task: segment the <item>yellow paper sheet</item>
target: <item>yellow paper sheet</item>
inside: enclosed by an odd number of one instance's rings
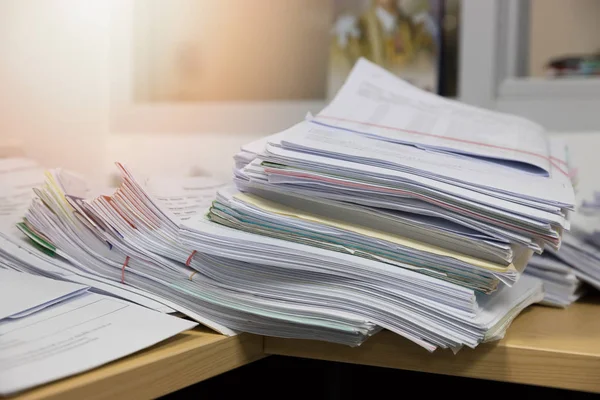
[[[245,193],[238,193],[233,196],[239,200],[252,205],[267,212],[280,215],[321,224],[352,232],[369,237],[390,242],[398,245],[441,256],[450,257],[475,266],[494,272],[506,273],[512,271],[518,271],[512,263],[507,266],[480,259],[450,250],[417,241],[389,233],[378,231],[368,228],[338,220],[331,219],[306,213],[265,199],[260,197]]]

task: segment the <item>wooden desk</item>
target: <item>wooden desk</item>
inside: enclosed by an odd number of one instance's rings
[[[68,378],[33,389],[11,399],[27,400],[40,399],[87,399],[112,399],[155,398],[252,362],[263,357],[263,337],[246,334],[235,337],[226,337],[201,328],[185,332],[151,348],[83,374]]]
[[[476,378],[594,392],[600,392],[600,302],[595,300],[575,304],[565,311],[536,305],[524,311],[513,323],[504,339],[498,342],[482,345],[475,350],[464,348],[456,356],[450,351],[437,351],[431,354],[403,338],[386,331],[376,335],[357,348],[312,341],[291,340],[265,337],[265,353],[361,364]]]
[[[284,355],[369,365],[560,388],[600,393],[600,300],[593,300],[574,304],[567,311],[538,306],[529,308],[517,318],[509,329],[507,336],[500,342],[482,345],[475,350],[463,349],[455,356],[449,351],[437,351],[431,354],[403,338],[386,331],[379,333],[357,349],[320,342],[272,338],[244,334],[232,339],[200,329],[186,332],[147,350],[89,372],[40,387],[24,393],[14,399],[59,399],[152,398],[166,394],[246,364],[270,354]]]

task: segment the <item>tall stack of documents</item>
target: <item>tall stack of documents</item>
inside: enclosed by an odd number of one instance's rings
[[[358,342],[373,332],[358,321],[389,329],[431,350],[437,347],[459,348],[498,338],[521,309],[543,297],[540,280],[521,275],[532,254],[560,247],[564,230],[569,229],[567,214],[574,206],[574,194],[560,147],[549,144],[541,127],[521,118],[474,108],[418,90],[365,60],[360,60],[334,100],[324,110],[289,129],[245,146],[235,158],[235,188],[220,189],[206,220],[198,218],[181,223],[181,237],[188,246],[198,251],[191,265],[207,279],[229,291],[229,299],[239,298],[268,313],[256,324],[238,328],[266,334],[333,340],[350,343],[343,337],[331,337],[332,325],[325,336],[324,322],[353,323]]]
[[[235,158],[235,186],[185,180],[157,181],[143,179],[119,163],[123,181],[115,193],[89,190],[85,181],[62,170],[50,170],[18,227],[45,256],[34,255],[54,267],[65,262],[74,271],[144,295],[227,335],[243,331],[267,335],[324,340],[356,346],[384,327],[432,351],[439,347],[457,349],[500,338],[521,310],[544,297],[541,280],[521,274],[533,253],[560,247],[564,230],[569,229],[567,214],[574,206],[573,189],[561,161],[560,149],[549,145],[540,126],[517,117],[482,110],[420,91],[365,60],[360,61],[334,101],[322,111],[285,131],[246,145]],[[14,247],[6,258],[25,259]],[[38,262],[20,263],[41,273]],[[208,192],[213,203],[205,209]]]

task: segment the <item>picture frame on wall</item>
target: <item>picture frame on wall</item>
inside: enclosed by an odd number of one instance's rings
[[[342,85],[357,60],[363,57],[379,65],[416,86],[438,94],[441,89],[442,45],[443,47],[442,22],[445,1],[441,0],[333,0],[333,23],[330,40],[327,97],[332,98]]]

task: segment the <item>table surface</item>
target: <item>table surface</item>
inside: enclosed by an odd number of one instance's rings
[[[498,342],[480,345],[477,349],[463,349],[456,356],[449,351],[439,350],[431,354],[401,337],[386,331],[379,333],[357,348],[320,342],[263,337],[245,334],[235,337],[225,337],[200,328],[186,332],[144,351],[94,370],[31,390],[20,395],[16,399],[59,399],[153,398],[172,392],[272,354],[345,362],[459,376],[594,392],[600,393],[600,299],[596,297],[575,304],[566,310],[537,306],[530,307],[515,319],[505,338]]]
[[[213,333],[205,328],[197,328],[185,332],[143,351],[91,371],[36,388],[9,399],[47,399],[76,400],[83,399],[90,400],[124,398],[156,398],[262,358],[263,354],[263,337],[245,334],[234,337],[228,337]]]
[[[265,338],[265,353],[361,364],[459,376],[594,392],[600,392],[600,301],[596,298],[576,303],[565,310],[539,306],[530,307],[517,317],[503,340],[493,343],[483,344],[474,349],[464,348],[455,356],[451,351],[439,350],[431,354],[416,345],[388,331],[381,332],[368,340],[358,348],[354,348],[315,341],[306,341],[272,338]]]

